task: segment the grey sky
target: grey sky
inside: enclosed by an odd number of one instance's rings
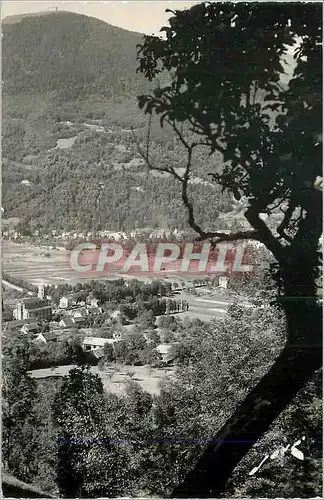
[[[54,10],[56,6],[60,10],[66,10],[98,18],[107,22],[112,25],[118,26],[129,30],[147,34],[157,34],[162,26],[166,24],[168,19],[173,14],[165,13],[166,8],[182,10],[187,7],[191,6],[195,3],[201,3],[192,1],[174,2],[152,0],[150,1],[130,1],[126,2],[120,1],[51,1],[46,2],[42,1],[11,1],[1,1],[1,18],[13,15],[20,14]]]

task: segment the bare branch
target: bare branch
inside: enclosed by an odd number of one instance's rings
[[[154,166],[151,162],[149,158],[149,150],[150,144],[151,143],[147,142],[146,147],[146,152],[144,152],[139,143],[133,128],[131,128],[132,134],[137,147],[138,152],[142,158],[145,162],[148,169],[170,174],[177,178],[180,182],[184,182],[181,176],[175,171],[173,167],[160,167]],[[150,141],[150,134],[148,131],[147,140]],[[150,123],[149,128],[151,125]]]
[[[233,241],[251,239],[260,241],[267,245],[276,257],[280,254],[283,248],[279,242],[259,217],[259,214],[262,210],[261,203],[258,209],[250,207],[246,213],[246,218],[254,229],[249,231],[239,231],[231,234],[215,231],[206,231],[198,224],[195,218],[193,205],[189,199],[188,194],[188,188],[190,169],[192,162],[192,156],[194,148],[200,144],[195,142],[191,144],[188,143],[174,121],[167,120],[167,123],[172,127],[181,143],[182,143],[188,154],[185,172],[183,178],[175,171],[173,167],[166,167],[166,168],[154,166],[149,159],[149,145],[146,146],[146,152],[144,152],[138,142],[133,129],[132,130],[133,136],[138,148],[139,153],[144,160],[149,169],[171,174],[181,182],[182,188],[181,193],[183,202],[188,212],[188,221],[189,225],[198,235],[197,241],[201,241],[209,239],[214,244],[226,241]],[[148,134],[148,141],[151,135]],[[150,121],[149,127],[152,126]]]
[[[240,231],[233,233],[211,232],[205,233],[205,238],[197,238],[197,241],[201,241],[204,239],[211,239],[213,244],[215,244],[226,241],[252,240],[261,241],[258,233],[255,229],[250,231]]]

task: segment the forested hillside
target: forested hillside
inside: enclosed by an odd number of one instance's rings
[[[142,35],[121,29],[94,18],[67,12],[60,12],[34,17],[27,17],[15,24],[3,24],[3,69],[4,91],[14,95],[21,92],[38,93],[54,92],[55,96],[64,99],[71,98],[76,99],[91,95],[107,97],[114,97],[124,93],[133,94],[144,88],[145,84],[144,79],[136,73],[136,45],[142,41]]]
[[[99,20],[68,12],[58,12],[25,17],[11,23],[9,17],[3,27],[3,77],[4,83],[3,106],[3,204],[7,217],[18,216],[27,226],[42,227],[45,222],[45,199],[48,198],[48,222],[51,228],[65,230],[92,230],[95,223],[96,229],[125,230],[148,227],[155,228],[187,228],[186,213],[181,204],[180,185],[166,175],[148,175],[138,152],[137,142],[143,145],[147,134],[146,118],[137,106],[137,96],[150,85],[137,73],[136,46],[142,39],[142,35],[111,26]],[[210,206],[210,195],[216,191],[207,174],[219,166],[219,159],[200,150],[196,159],[199,175],[191,184],[192,195],[200,200],[197,209],[201,219],[215,223],[219,211],[231,209],[230,201],[225,198],[217,208]],[[180,168],[184,166],[183,150],[170,133],[153,124],[151,151],[151,158],[161,165],[171,163]],[[135,138],[130,129],[135,129]]]

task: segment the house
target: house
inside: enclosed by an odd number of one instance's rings
[[[226,289],[227,288],[228,278],[225,276],[220,276],[219,279],[219,287]]]
[[[60,300],[59,304],[59,308],[66,309],[72,306],[73,305],[73,301],[72,297],[63,296]]]
[[[75,325],[72,319],[70,318],[64,318],[59,322],[59,326],[63,328],[74,328]]]
[[[116,342],[117,341],[113,339],[109,339],[98,337],[86,337],[83,341],[82,346],[83,344],[83,349],[86,351],[91,351],[95,350],[99,348],[103,348],[105,344],[112,344]]]
[[[102,313],[103,312],[101,308],[99,307],[89,307],[88,310],[89,314],[97,315]]]
[[[49,321],[49,326],[50,330],[58,330],[59,328],[59,322],[55,321],[51,321],[50,323]]]
[[[45,320],[49,321],[52,317],[52,307],[47,299],[40,299],[36,297],[29,299],[25,299],[22,301],[18,302],[16,307],[13,311],[13,315],[17,320],[21,320],[30,318],[34,318],[40,320]]]
[[[173,361],[174,357],[174,356],[171,351],[172,349],[172,345],[170,344],[160,344],[154,349],[161,355],[163,363],[170,363]]]
[[[100,347],[92,350],[91,351],[91,355],[92,353],[95,357],[95,358],[99,359],[103,357],[104,357],[104,352],[103,348]]]
[[[82,308],[78,310],[74,313],[74,318],[78,317],[82,317],[85,318],[89,313],[87,309],[83,308]]]
[[[29,319],[20,320],[16,320],[10,321],[10,329],[13,330],[21,330],[21,327],[28,324],[35,323],[35,320],[32,318],[27,318]]]
[[[51,332],[47,332],[45,333],[41,333],[37,334],[33,340],[33,342],[37,343],[41,343],[45,344],[49,342],[57,342],[57,336],[55,333]]]
[[[112,313],[110,315],[110,319],[114,319],[119,320],[119,319],[121,315],[121,313],[118,309],[116,310]]]
[[[92,300],[91,298],[90,308],[97,308],[99,307],[98,302],[99,302],[98,299],[94,298]]]
[[[38,323],[32,323],[28,324],[22,325],[21,332],[25,334],[29,334],[34,333],[32,334],[38,333],[41,329],[41,325]]]
[[[86,318],[80,315],[76,315],[78,316],[74,316],[72,320],[75,326],[78,327],[82,327],[87,325],[87,321]]]
[[[122,340],[122,333],[120,332],[114,332],[113,334],[113,338],[115,341],[119,341]]]

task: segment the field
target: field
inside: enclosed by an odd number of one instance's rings
[[[19,244],[9,241],[3,241],[2,249],[3,265],[3,271],[11,276],[18,277],[33,284],[37,285],[42,282],[46,284],[62,284],[68,282],[72,284],[81,281],[81,277],[76,274],[69,266],[69,254],[65,249],[49,250],[44,247],[40,248],[25,244]]]
[[[91,366],[91,372],[100,376],[102,380],[105,390],[110,393],[121,394],[125,391],[125,382],[132,380],[139,383],[143,389],[151,394],[159,394],[159,382],[167,376],[172,376],[174,369],[170,368],[159,369],[146,366],[127,366],[112,364],[101,371],[97,366]],[[37,379],[52,377],[62,377],[68,374],[73,365],[68,365],[55,368],[50,368],[35,370],[30,372],[33,377]]]
[[[48,250],[44,247],[40,248],[25,244],[20,244],[4,241],[2,253],[3,255],[3,271],[11,276],[18,277],[33,284],[37,285],[41,283],[50,284],[59,284],[66,283],[75,284],[85,279],[115,279],[118,277],[123,277],[129,279],[135,278],[141,280],[147,280],[149,276],[139,275],[133,276],[120,274],[117,267],[115,272],[107,275],[103,278],[102,274],[97,276],[94,274],[90,277],[86,278],[72,270],[69,263],[69,253],[64,249]],[[177,294],[175,298],[185,300],[189,303],[190,309],[186,312],[180,313],[176,316],[182,319],[186,317],[191,319],[196,318],[207,321],[213,318],[224,317],[228,304],[225,298],[221,295],[221,291],[217,291],[213,294],[206,297],[197,297],[184,291]],[[178,277],[170,274],[163,279],[170,282],[182,280],[187,285],[191,284],[195,276],[191,275]]]
[[[2,249],[3,259],[3,268],[4,272],[29,282],[36,285],[42,282],[48,284],[61,284],[67,282],[74,283],[91,279],[115,279],[119,277],[126,279],[131,279],[146,280],[154,275],[154,273],[136,273],[136,267],[133,274],[121,274],[122,264],[110,265],[111,269],[108,273],[99,272],[83,273],[78,272],[72,269],[69,257],[69,252],[63,248],[57,249],[49,249],[45,247],[38,247],[27,244],[15,243],[11,241],[4,241]],[[173,280],[182,280],[190,282],[196,277],[192,274],[187,277],[173,273],[168,277]],[[166,278],[165,273],[162,272],[161,278]]]

